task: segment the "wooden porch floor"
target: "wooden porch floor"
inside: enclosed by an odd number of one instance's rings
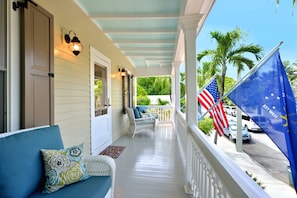
[[[188,198],[192,196],[185,194],[183,187],[185,183],[183,170],[177,143],[176,137],[172,129],[172,124],[164,124],[160,123],[156,128],[155,137],[152,132],[152,131],[136,134],[133,140],[130,135],[125,135],[118,140],[112,145],[122,146],[126,146],[125,150],[122,153],[116,160],[115,198],[168,198],[166,197],[175,198]]]

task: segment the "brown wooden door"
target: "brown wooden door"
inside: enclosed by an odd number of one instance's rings
[[[34,127],[44,125],[50,125],[54,124],[54,99],[53,92],[54,94],[53,63],[53,16],[39,6],[35,6],[29,3],[28,5],[28,9],[24,8],[23,27],[23,46],[22,85],[22,124],[21,122],[22,128]]]

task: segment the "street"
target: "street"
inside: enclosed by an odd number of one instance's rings
[[[250,132],[252,136],[252,141],[249,143],[245,143],[243,144],[243,148],[244,152],[248,154],[251,158],[259,164],[268,172],[285,183],[289,184],[288,172],[287,168],[289,165],[289,163],[287,159],[281,152],[277,147],[271,140],[264,132],[260,133],[256,133]]]
[[[250,156],[252,160],[253,160],[263,167],[266,171],[278,179],[289,185],[289,181],[288,172],[289,161],[287,159],[281,152],[278,148],[266,134],[265,132],[250,132],[252,139],[250,143],[243,143],[243,151]],[[228,115],[228,120],[236,120],[236,117],[235,117]],[[243,119],[242,121],[242,125],[246,125],[248,121]]]

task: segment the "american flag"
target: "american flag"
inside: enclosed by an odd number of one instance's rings
[[[220,95],[217,84],[216,79],[215,77],[200,93],[198,96],[198,100],[201,105],[207,110],[211,109],[209,112],[213,120],[214,127],[220,137],[224,134],[224,128],[226,128],[229,126],[227,118],[223,108],[222,100],[212,108],[213,105],[219,100],[220,96]]]

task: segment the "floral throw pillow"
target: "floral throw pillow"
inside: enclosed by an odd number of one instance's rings
[[[75,146],[66,149],[56,150],[51,150],[41,149],[43,157],[45,168],[45,174],[46,178],[45,187],[42,193],[49,193],[54,192],[58,190],[66,185],[80,181],[85,180],[91,176],[86,172],[86,168],[82,158],[83,154],[83,145],[79,145]]]

